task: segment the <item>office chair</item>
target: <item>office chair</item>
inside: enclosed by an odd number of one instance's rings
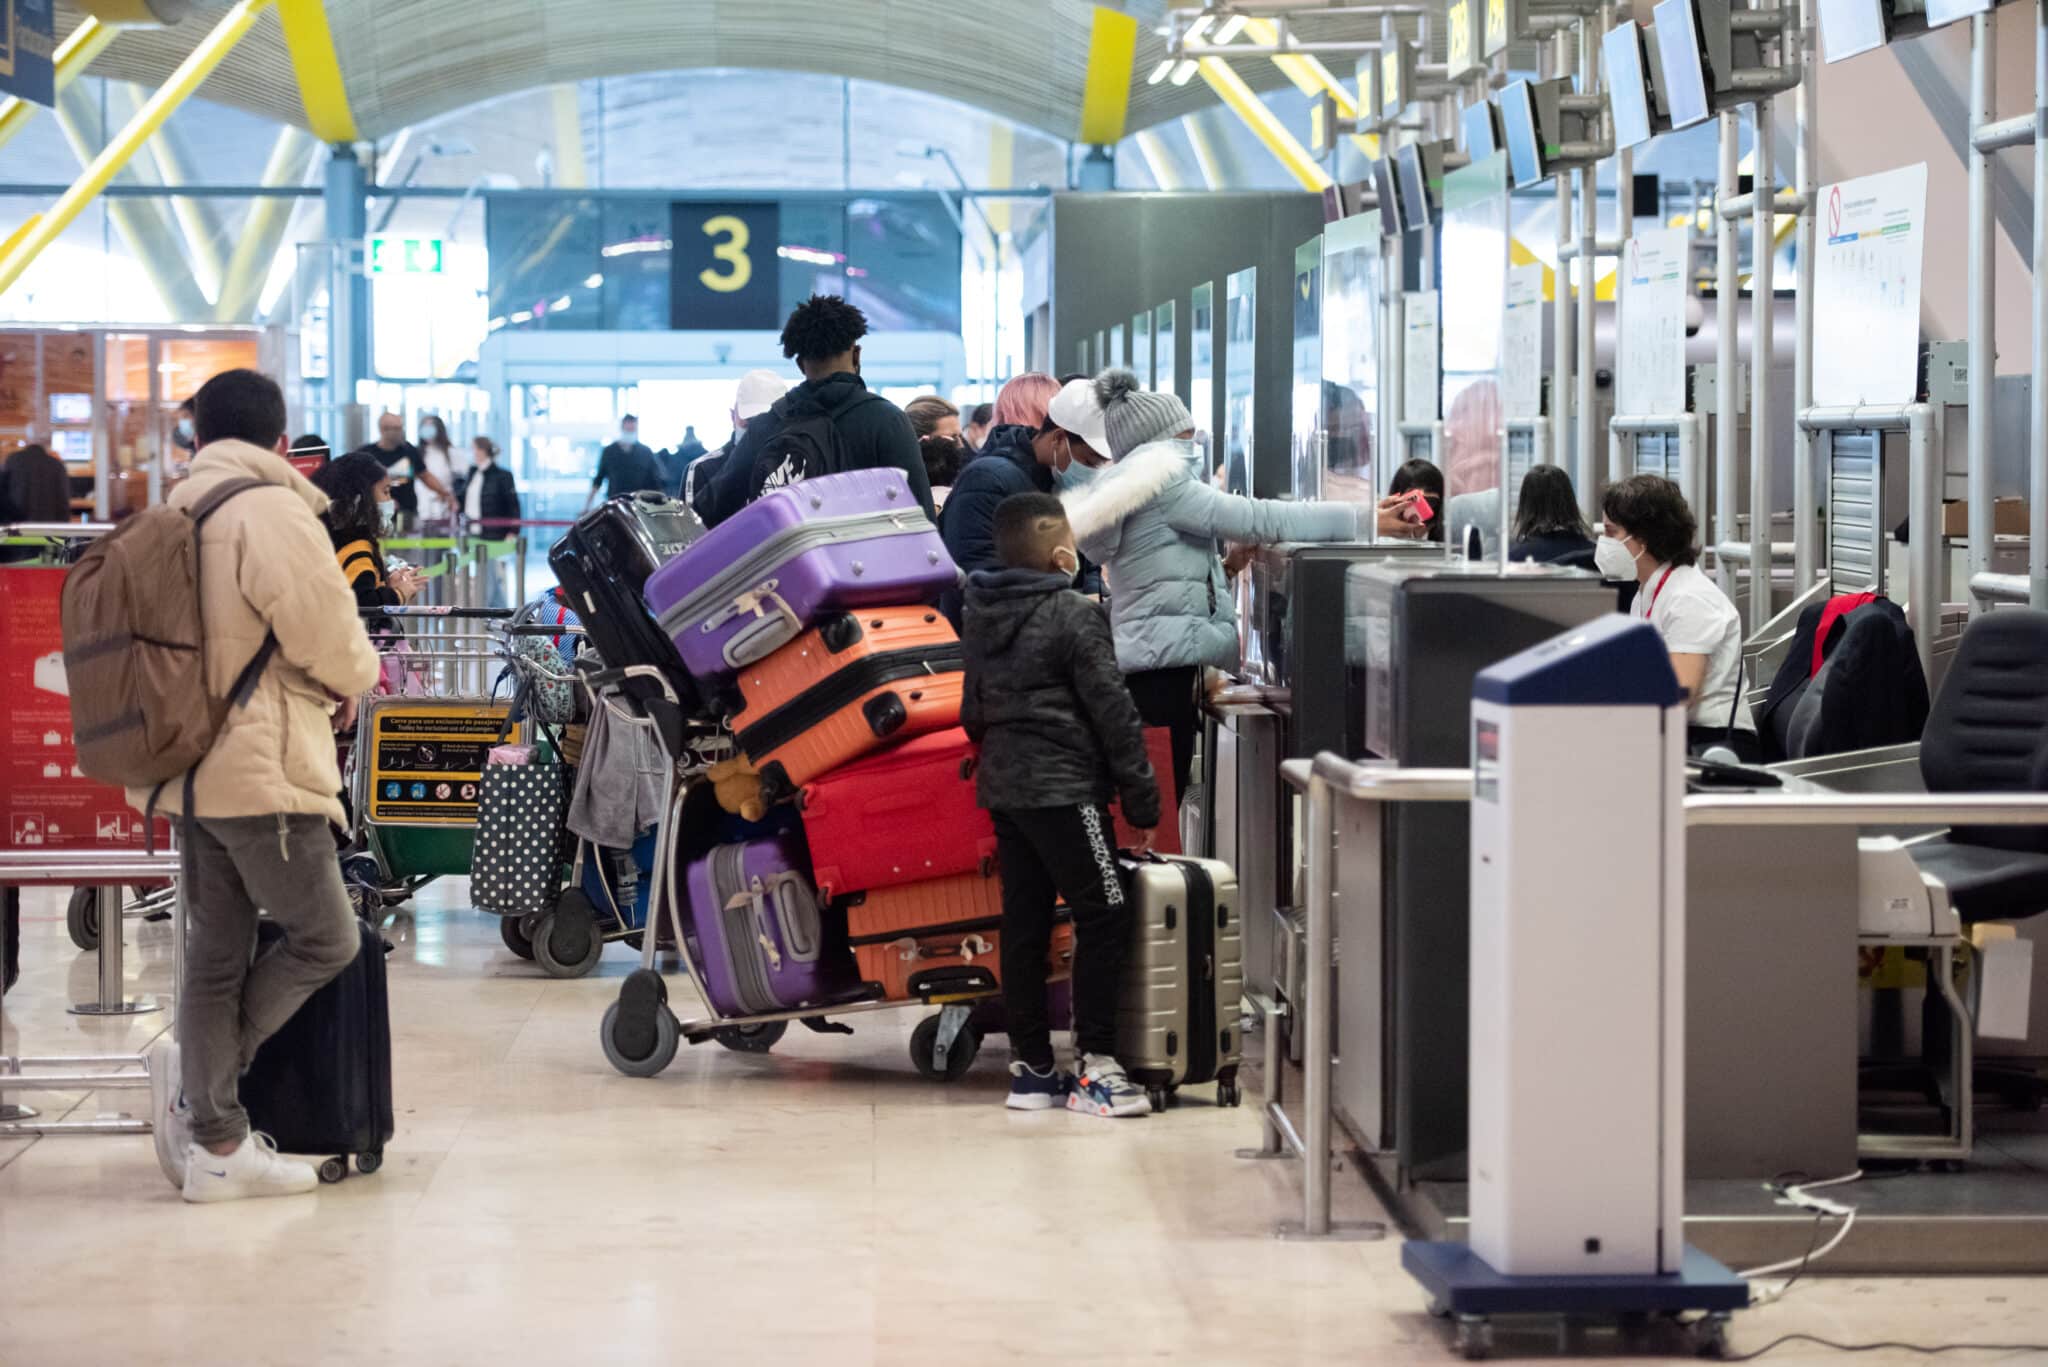
[[[2013,607],[1979,615],[1967,628],[1931,711],[1921,743],[1921,772],[1928,792],[2048,792],[2048,611]],[[2048,827],[1958,826],[1944,835],[1910,845],[1917,866],[1943,883],[1962,922],[2025,920],[2048,910]],[[1980,1084],[2020,1107],[2037,1108],[2048,1094],[2048,1079],[2013,1066],[1980,1061],[1974,1073]]]

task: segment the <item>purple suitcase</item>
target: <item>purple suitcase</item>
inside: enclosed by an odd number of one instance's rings
[[[937,531],[913,497],[903,473],[893,469],[869,469],[821,477],[773,491],[710,531],[648,578],[644,593],[649,608],[674,641],[686,666],[700,678],[721,679],[775,651],[832,609],[927,602],[957,583],[958,572]]]
[[[801,858],[799,836],[784,835],[717,847],[689,866],[688,885],[691,931],[702,989],[720,1016],[749,1016],[849,1000],[863,993],[843,936],[828,944],[819,903]]]

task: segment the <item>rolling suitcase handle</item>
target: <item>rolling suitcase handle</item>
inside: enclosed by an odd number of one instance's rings
[[[706,618],[699,626],[700,632],[709,634],[737,618],[751,614],[755,619],[723,644],[721,654],[726,666],[736,670],[764,658],[802,633],[803,623],[779,592],[779,579],[768,579],[737,595],[726,608]]]

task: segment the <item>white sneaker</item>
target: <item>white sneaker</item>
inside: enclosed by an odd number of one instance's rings
[[[320,1182],[312,1165],[280,1157],[275,1144],[266,1134],[250,1133],[236,1150],[226,1156],[216,1155],[196,1144],[189,1147],[183,1197],[187,1202],[204,1203],[259,1197],[299,1194],[315,1190]]]
[[[1129,1079],[1120,1063],[1112,1057],[1084,1054],[1072,1089],[1067,1098],[1068,1110],[1101,1117],[1128,1117],[1150,1114],[1152,1109],[1147,1093]]]
[[[180,1047],[168,1033],[159,1037],[147,1053],[147,1069],[150,1081],[152,1130],[156,1154],[162,1170],[173,1186],[184,1188],[187,1169],[187,1151],[191,1140],[190,1111],[183,1097]]]

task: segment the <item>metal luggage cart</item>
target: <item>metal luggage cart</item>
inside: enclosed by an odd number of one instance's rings
[[[520,957],[538,963],[551,977],[580,978],[594,970],[607,944],[623,940],[639,951],[646,918],[636,915],[641,895],[623,897],[619,872],[607,851],[577,836],[569,873],[548,907],[521,913],[500,913],[501,935],[507,948]],[[587,673],[522,654],[511,645],[518,636],[581,637],[584,629],[576,625],[514,622],[499,626],[498,658],[528,686],[565,685],[587,692],[594,706],[605,705],[597,692],[587,687]],[[642,887],[650,913],[660,868],[650,861]],[[613,710],[623,720],[640,721],[617,707]],[[661,845],[658,833],[652,838],[657,858]],[[517,688],[515,698],[529,689]]]
[[[467,875],[471,868],[478,800],[486,755],[505,731],[512,703],[489,696],[488,680],[497,660],[490,632],[459,629],[463,623],[500,621],[512,615],[510,609],[386,607],[364,611],[429,626],[419,637],[379,655],[404,662],[408,691],[364,697],[344,766],[344,788],[350,803],[350,826],[341,856],[344,881],[357,912],[375,925],[435,878]]]
[[[660,671],[647,666],[612,671],[585,657],[576,668],[595,703],[630,721],[646,718],[617,688],[630,676],[654,680],[680,722],[670,727],[657,726],[672,759],[668,790],[654,858],[655,879],[645,929],[640,935],[641,964],[623,982],[618,999],[607,1007],[599,1027],[606,1058],[624,1075],[656,1077],[672,1062],[682,1042],[714,1041],[739,1053],[767,1053],[794,1021],[820,1033],[853,1033],[840,1017],[886,1010],[939,1008],[916,1026],[908,1049],[917,1072],[930,1080],[951,1081],[963,1075],[977,1057],[984,1035],[1001,1030],[1000,996],[992,993],[907,999],[857,997],[784,1011],[722,1017],[707,999],[705,1017],[683,1021],[669,1008],[667,983],[658,966],[661,949],[674,949],[689,974],[703,981],[696,940],[685,929],[682,909],[686,900],[674,857],[685,801],[709,767],[736,752],[730,732],[721,725],[687,717]]]

